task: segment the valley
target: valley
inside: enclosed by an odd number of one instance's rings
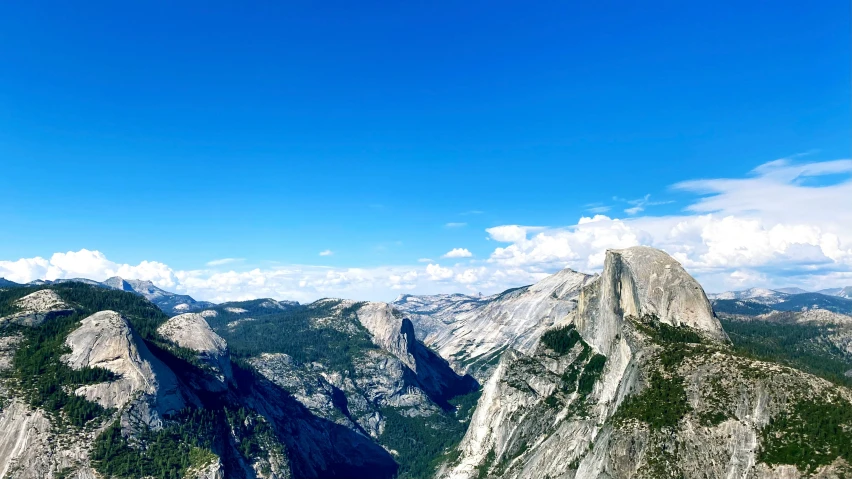
[[[709,295],[675,260],[660,250],[638,247],[608,251],[603,271],[593,276],[566,269],[537,283],[490,296],[444,295],[403,295],[389,303],[326,298],[310,303],[264,299],[216,304],[170,293],[146,282],[111,278],[105,281],[69,280],[22,285],[3,280],[0,290],[0,477],[209,479],[236,478],[583,478],[732,477],[755,478],[843,477],[852,473],[852,312],[843,289],[820,292],[753,290]]]

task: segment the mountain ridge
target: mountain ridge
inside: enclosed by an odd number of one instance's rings
[[[323,299],[309,304],[263,299],[213,304],[194,312],[167,314],[152,303],[166,294],[149,283],[111,278],[108,284],[72,280],[0,290],[0,430],[0,470],[25,479],[72,472],[80,479],[105,476],[173,478],[163,471],[180,471],[187,479],[331,477],[451,477],[455,479],[549,477],[697,477],[791,478],[852,472],[852,397],[843,365],[852,363],[852,318],[825,309],[849,300],[817,293],[785,294],[779,303],[751,301],[772,295],[753,289],[750,298],[709,300],[700,284],[666,253],[645,246],[607,251],[602,274],[587,275],[566,268],[536,283],[487,297],[463,295],[400,296],[392,303]],[[737,303],[768,311],[757,316],[715,314],[714,306]],[[777,337],[808,348],[810,356],[794,357],[772,342]],[[807,459],[786,453],[786,441],[806,445]],[[802,426],[827,431],[816,437],[802,436]],[[787,418],[808,417],[805,426],[790,424]],[[45,402],[41,386],[61,399]],[[50,374],[39,373],[44,364],[53,364]]]

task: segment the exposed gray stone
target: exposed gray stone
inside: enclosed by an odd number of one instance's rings
[[[160,335],[176,345],[196,352],[200,361],[211,377],[204,383],[207,389],[215,391],[223,391],[228,388],[228,384],[233,383],[233,376],[228,348],[226,341],[211,329],[201,313],[187,313],[172,317],[160,326],[157,331]]]

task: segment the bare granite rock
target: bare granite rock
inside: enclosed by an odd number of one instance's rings
[[[223,391],[227,389],[229,384],[234,382],[227,342],[211,329],[202,314],[196,313],[186,313],[171,318],[160,326],[157,331],[162,336],[171,342],[179,346],[197,352],[199,359],[211,376],[208,381],[205,381],[207,389],[215,391]]]
[[[472,303],[468,297],[457,297],[463,304],[455,308],[447,304],[433,305],[429,298],[445,303],[454,298],[450,297],[406,297],[396,303],[414,320],[419,320],[426,316],[430,324],[443,323],[444,327],[438,327],[425,340],[426,344],[437,351],[460,374],[469,373],[481,382],[488,378],[503,352],[509,347],[524,352],[531,352],[535,347],[541,334],[553,325],[564,321],[570,312],[576,309],[581,288],[593,280],[593,276],[566,269],[545,278],[534,285],[515,289]]]
[[[459,456],[443,466],[437,476],[456,479],[556,477],[572,479],[677,477],[692,478],[729,477],[757,479],[806,477],[806,472],[789,465],[769,466],[758,461],[761,431],[773,418],[790,414],[793,404],[815,400],[852,402],[851,391],[797,370],[738,356],[733,352],[700,287],[671,257],[648,247],[608,252],[603,274],[581,291],[580,307],[561,323],[579,332],[569,351],[555,351],[541,343],[530,353],[508,350],[486,383],[469,428],[458,450]],[[629,412],[618,415],[628,399],[659,386],[663,380],[683,388],[683,397],[670,404],[642,404],[641,411],[679,407],[681,417],[674,422],[653,426]],[[817,470],[815,477],[843,477],[850,466],[840,459]],[[663,325],[669,325],[690,336],[688,341],[680,342],[653,336]]]
[[[18,312],[0,319],[0,325],[6,322],[27,326],[37,326],[52,317],[73,314],[73,308],[64,301],[55,291],[48,289],[43,289],[35,292],[21,298],[15,302]]]
[[[66,473],[64,477],[78,479],[101,479],[89,465],[88,448],[98,431],[74,431],[59,433],[52,429],[50,421],[41,410],[34,410],[19,400],[13,399],[0,410],[0,478],[33,479],[54,478],[59,471]]]
[[[98,367],[107,369],[121,377],[113,381],[79,387],[74,393],[108,408],[122,408],[133,402],[135,408],[145,423],[154,426],[161,425],[163,415],[176,412],[186,406],[187,402],[175,374],[149,351],[146,345],[132,329],[126,319],[112,311],[101,311],[84,319],[79,327],[67,336],[65,343],[72,351],[62,358],[71,368]]]

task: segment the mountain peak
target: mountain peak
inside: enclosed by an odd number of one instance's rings
[[[577,325],[581,333],[603,354],[609,354],[621,329],[620,325],[627,316],[640,317],[646,315],[655,315],[661,322],[674,326],[686,326],[704,331],[712,338],[723,341],[727,341],[727,336],[715,316],[710,303],[699,283],[687,273],[680,263],[663,251],[643,246],[617,250],[607,250],[604,269],[599,278],[583,290],[579,306]]]

